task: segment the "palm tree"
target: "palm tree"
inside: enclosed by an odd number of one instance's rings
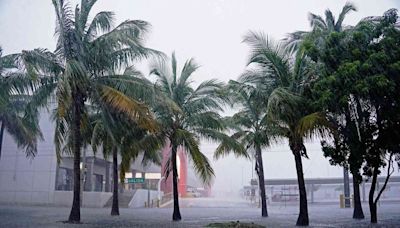
[[[5,129],[11,135],[17,144],[18,147],[25,148],[26,155],[31,157],[35,156],[37,149],[37,140],[42,138],[42,135],[38,126],[38,119],[34,109],[31,108],[36,100],[38,99],[31,94],[29,94],[29,90],[34,88],[33,86],[32,80],[20,70],[17,61],[19,55],[15,54],[4,56],[2,56],[2,49],[0,46],[0,121],[1,125],[0,130],[0,159],[1,157],[2,147]]]
[[[298,31],[288,34],[286,38],[284,39],[288,48],[293,51],[293,50],[297,50],[302,42],[307,36],[314,35],[317,41],[322,42],[323,33],[325,35],[334,32],[340,32],[347,28],[342,24],[347,14],[353,11],[356,11],[356,7],[352,3],[348,2],[343,6],[342,11],[341,11],[337,20],[335,18],[330,10],[331,9],[326,9],[325,14],[325,19],[318,15],[309,12],[309,19],[312,30],[311,32],[307,31]],[[350,26],[347,27],[350,28]]]
[[[250,45],[251,49],[249,64],[253,64],[257,71],[262,72],[252,77],[250,81],[257,84],[263,84],[267,83],[274,89],[268,99],[267,115],[269,115],[274,123],[276,133],[289,140],[289,146],[295,158],[296,169],[299,188],[300,204],[300,212],[296,225],[300,225],[305,226],[309,224],[307,198],[302,165],[302,157],[307,157],[307,152],[304,144],[304,140],[324,132],[325,127],[330,126],[323,113],[313,112],[304,95],[307,90],[308,85],[313,76],[313,69],[307,57],[298,52],[294,59],[284,48],[282,45],[275,44],[270,40],[266,39],[264,35],[251,32],[245,37],[244,42]]]
[[[341,31],[352,29],[363,24],[363,22],[367,21],[375,23],[382,17],[370,17],[364,18],[355,26],[343,26],[343,22],[347,14],[352,11],[356,11],[356,7],[350,3],[346,3],[343,8],[338,17],[337,21],[330,10],[328,8],[325,12],[325,20],[321,16],[310,13],[309,18],[312,29],[313,30],[309,32],[303,31],[298,31],[289,34],[285,40],[288,50],[293,51],[297,50],[302,47],[301,44],[305,42],[314,42],[317,47],[321,47],[329,35],[334,32],[343,32]],[[358,219],[364,219],[364,214],[362,208],[359,191],[359,186],[362,181],[359,174],[360,165],[354,165],[359,162],[353,162],[353,165],[350,169],[350,171],[353,175],[354,207],[353,218]],[[348,181],[346,183],[346,178],[348,179],[349,173],[348,169],[344,167],[345,184],[345,188],[349,187]],[[310,50],[308,51],[312,52],[315,50]]]
[[[43,49],[36,49],[32,51],[24,51],[22,54],[28,73],[39,78],[52,78],[55,85],[57,105],[55,116],[56,126],[55,138],[56,150],[58,155],[63,151],[71,153],[74,157],[74,190],[73,202],[68,222],[76,223],[80,221],[80,156],[82,145],[81,131],[83,119],[87,113],[86,104],[90,103],[99,105],[108,109],[113,109],[126,113],[129,117],[137,122],[139,126],[151,127],[153,122],[152,115],[144,103],[127,96],[127,93],[146,93],[146,88],[140,85],[139,81],[128,75],[121,75],[117,73],[119,68],[139,58],[147,57],[156,51],[143,47],[144,36],[150,26],[147,22],[135,20],[128,20],[115,27],[113,26],[114,14],[107,11],[99,12],[89,21],[89,14],[96,0],[82,0],[80,6],[76,5],[74,13],[65,0],[53,0],[57,21],[56,25],[57,44],[56,49],[53,53]],[[54,92],[49,90],[49,95]]]
[[[151,68],[151,73],[157,77],[155,85],[155,91],[159,92],[158,101],[154,109],[161,126],[162,133],[171,146],[171,155],[168,162],[167,175],[169,174],[169,170],[172,169],[174,208],[172,220],[181,220],[181,216],[179,208],[178,193],[177,153],[178,147],[182,147],[186,152],[188,156],[192,159],[195,170],[205,184],[209,184],[214,176],[214,172],[207,158],[199,149],[200,137],[214,140],[218,140],[227,135],[220,132],[224,129],[220,116],[217,112],[222,110],[221,103],[227,100],[220,91],[223,85],[215,80],[203,81],[195,90],[191,86],[191,79],[193,74],[199,67],[192,58],[187,60],[178,76],[177,62],[174,54],[172,54],[172,70],[169,69],[164,62],[159,61],[154,63]]]
[[[262,153],[262,148],[270,147],[270,131],[268,123],[268,117],[266,111],[266,102],[268,98],[263,88],[258,88],[264,85],[254,85],[241,82],[249,79],[256,72],[248,71],[242,75],[238,82],[230,80],[229,85],[230,89],[232,92],[232,101],[235,106],[239,106],[241,107],[239,111],[231,117],[227,119],[229,125],[233,132],[231,136],[231,141],[223,140],[216,150],[215,154],[215,158],[219,158],[220,156],[233,151],[237,157],[241,155],[247,157],[248,155],[245,151],[251,148],[255,149],[256,166],[255,168],[258,174],[262,208],[261,213],[263,217],[268,217],[267,207],[263,164]],[[239,141],[242,148],[239,147],[235,141]]]
[[[125,175],[125,171],[129,170],[130,165],[132,160],[135,160],[141,152],[143,155],[142,163],[152,162],[156,164],[160,164],[160,158],[159,153],[164,141],[158,135],[148,133],[153,130],[152,128],[146,129],[139,128],[135,122],[134,122],[123,113],[99,107],[91,119],[93,127],[91,138],[91,144],[94,151],[96,152],[98,147],[101,146],[103,155],[106,159],[112,154],[113,162],[113,199],[111,213],[114,216],[119,215],[118,190],[118,154],[120,154],[122,158],[120,169],[120,178],[122,183]]]

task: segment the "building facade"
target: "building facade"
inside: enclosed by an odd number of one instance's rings
[[[54,132],[55,126],[48,111],[41,112],[40,125],[44,140],[38,143],[37,154],[34,158],[27,158],[23,149],[17,147],[12,137],[5,130],[4,134],[2,152],[0,159],[0,203],[27,204],[62,205],[69,206],[72,202],[73,176],[73,158],[68,155],[63,155],[59,163],[57,163],[54,141]],[[112,163],[110,159],[106,159],[99,153],[95,156],[89,147],[81,154],[86,154],[82,159],[81,167],[83,188],[83,205],[96,207],[100,207],[105,205],[112,195]],[[132,163],[130,172],[125,175],[134,177],[140,174],[143,177],[151,173],[153,177],[149,186],[137,184],[135,185],[125,184],[124,188],[127,190],[138,188],[156,188],[158,180],[156,178],[161,175],[161,167],[151,164],[144,166],[141,163],[140,155],[137,160]]]

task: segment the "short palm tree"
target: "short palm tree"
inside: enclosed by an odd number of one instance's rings
[[[111,215],[119,215],[118,190],[118,154],[120,154],[122,158],[120,169],[120,173],[121,183],[123,180],[125,175],[125,171],[128,171],[132,160],[135,160],[139,154],[143,154],[143,163],[152,162],[156,164],[160,164],[160,150],[164,142],[161,138],[154,134],[150,134],[148,130],[153,131],[153,128],[145,129],[139,128],[135,122],[134,122],[123,113],[99,108],[91,118],[93,129],[91,139],[92,143],[90,144],[96,153],[98,147],[101,146],[103,155],[106,159],[112,154],[113,162],[113,200],[111,212]]]
[[[249,64],[253,64],[256,69],[264,73],[251,78],[251,82],[258,84],[263,84],[267,83],[274,89],[268,99],[267,113],[274,122],[276,133],[289,140],[289,146],[295,158],[296,169],[299,188],[300,204],[300,212],[296,225],[309,225],[307,198],[302,165],[302,156],[307,158],[306,148],[304,144],[304,140],[324,132],[325,127],[329,125],[323,113],[315,112],[310,108],[304,95],[308,85],[313,76],[313,68],[308,59],[299,52],[294,59],[280,44],[275,44],[270,40],[266,39],[264,35],[251,32],[245,38],[244,42],[250,45],[251,51]]]
[[[139,126],[151,126],[153,121],[151,113],[143,102],[133,99],[126,94],[131,93],[146,93],[146,88],[141,85],[140,81],[131,76],[118,74],[118,69],[139,58],[147,57],[156,51],[143,47],[144,35],[148,29],[149,25],[146,21],[128,20],[115,27],[113,25],[114,13],[106,11],[98,13],[89,21],[89,14],[96,0],[84,0],[72,10],[64,0],[53,0],[57,21],[56,26],[57,44],[56,49],[53,53],[43,49],[36,49],[32,51],[24,51],[22,55],[28,73],[39,78],[53,78],[52,83],[55,84],[57,107],[55,115],[56,125],[55,141],[57,154],[61,153],[63,148],[74,156],[74,192],[72,208],[68,221],[73,223],[80,222],[80,157],[82,145],[82,124],[87,112],[85,104],[92,103],[110,109],[117,110],[126,113],[129,117],[137,122]],[[48,90],[48,95],[54,94],[52,90]]]
[[[37,153],[37,140],[42,137],[38,124],[38,119],[35,110],[31,108],[36,100],[38,99],[29,93],[33,84],[31,79],[19,69],[17,62],[19,55],[13,54],[5,56],[2,56],[2,49],[0,46],[0,121],[1,125],[0,130],[0,159],[1,157],[2,147],[5,129],[11,135],[17,144],[17,146],[26,149],[26,155],[32,157]]]
[[[246,157],[249,155],[245,151],[253,148],[255,152],[256,164],[255,168],[258,174],[261,199],[261,213],[263,217],[268,217],[266,197],[264,172],[262,154],[262,149],[270,146],[270,142],[271,130],[268,123],[268,116],[266,110],[267,97],[268,93],[263,89],[263,85],[256,85],[240,82],[241,81],[246,80],[256,72],[248,71],[239,78],[239,82],[233,81],[229,81],[229,89],[231,92],[232,103],[237,107],[241,107],[239,111],[231,117],[225,118],[232,132],[231,141],[223,140],[217,148],[215,154],[215,158],[219,158],[220,156],[233,151],[236,156],[242,155]],[[238,141],[243,148],[238,147],[238,143],[234,141]]]
[[[223,85],[215,80],[204,81],[195,89],[191,87],[192,78],[193,74],[199,67],[192,58],[187,60],[182,69],[179,76],[177,66],[177,62],[174,54],[172,54],[172,69],[169,69],[164,62],[155,62],[151,68],[151,73],[157,77],[155,85],[155,91],[159,93],[157,96],[158,101],[154,109],[158,120],[160,122],[162,133],[171,146],[171,152],[167,174],[171,167],[172,172],[173,186],[174,209],[172,218],[176,221],[182,219],[179,208],[178,189],[177,154],[178,147],[182,147],[188,156],[192,159],[194,168],[197,173],[205,184],[209,184],[214,176],[214,172],[207,158],[199,149],[200,138],[204,138],[218,140],[225,135],[221,132],[224,128],[220,116],[217,112],[222,111],[221,104],[227,100],[220,91]]]

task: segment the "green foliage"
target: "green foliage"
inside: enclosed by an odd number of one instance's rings
[[[397,15],[395,10],[389,10],[384,16],[372,21],[364,21],[352,29],[327,35],[325,46],[320,47],[318,54],[313,51],[315,47],[309,47],[312,58],[322,63],[321,73],[319,78],[313,85],[312,91],[314,99],[314,106],[327,111],[335,123],[339,134],[335,140],[335,145],[323,144],[323,149],[326,155],[330,157],[332,163],[345,165],[349,164],[353,175],[359,175],[359,170],[364,163],[364,174],[371,177],[374,172],[378,172],[379,166],[385,166],[385,153],[398,153],[399,127],[399,109],[399,83],[398,74],[394,73],[400,57],[400,32],[396,27]]]
[[[105,11],[99,13],[90,21],[88,15],[96,1],[83,1],[76,8],[74,13],[67,3],[60,0],[53,0],[57,19],[56,33],[58,40],[56,49],[54,53],[41,49],[22,52],[22,60],[29,75],[33,77],[50,78],[51,80],[41,82],[42,86],[54,87],[57,106],[54,115],[56,126],[55,140],[57,154],[63,152],[71,152],[73,144],[72,131],[72,126],[75,116],[74,109],[80,109],[84,117],[88,111],[85,107],[85,101],[102,108],[126,113],[129,118],[143,128],[155,131],[157,127],[154,123],[153,116],[143,101],[150,102],[153,98],[151,86],[141,75],[130,66],[132,61],[152,55],[163,56],[158,52],[143,46],[143,42],[149,26],[147,22],[136,20],[128,20],[114,27],[114,13]],[[126,69],[122,75],[118,73],[122,67]]]
[[[227,100],[222,90],[223,84],[215,80],[204,81],[196,88],[191,87],[191,81],[193,74],[199,67],[193,59],[187,59],[179,75],[175,55],[173,52],[171,60],[171,68],[170,70],[164,61],[157,61],[152,64],[151,69],[151,74],[156,76],[157,80],[154,86],[157,94],[154,109],[156,116],[160,123],[160,129],[165,138],[171,143],[171,147],[183,147],[186,153],[193,163],[196,172],[204,182],[206,184],[210,184],[214,175],[214,172],[206,156],[202,154],[199,148],[199,139],[206,139],[218,142],[229,139],[223,132],[225,128],[221,116],[217,113],[222,110],[222,106]],[[166,170],[168,175],[170,170]]]

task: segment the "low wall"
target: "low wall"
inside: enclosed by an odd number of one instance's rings
[[[137,189],[129,204],[129,207],[132,208],[137,208],[144,207],[146,201],[147,202],[148,200],[148,195],[149,193],[147,189]],[[158,198],[158,191],[152,190],[150,190],[150,203],[152,199],[153,200],[157,200]]]
[[[84,192],[83,195],[83,207],[95,207],[99,208],[103,207],[112,196],[112,192]],[[54,194],[54,205],[59,206],[72,206],[73,195],[73,191],[55,191]]]

